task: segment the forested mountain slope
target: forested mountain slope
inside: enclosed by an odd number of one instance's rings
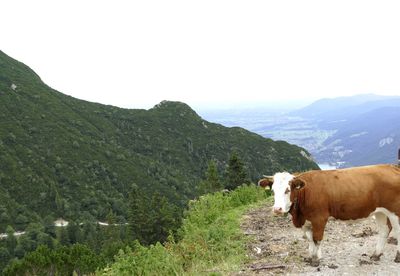
[[[50,88],[28,67],[0,52],[0,231],[10,224],[21,229],[27,223],[48,215],[67,218],[102,220],[111,209],[123,222],[127,214],[126,198],[134,182],[149,194],[158,191],[180,206],[197,194],[197,184],[203,176],[208,160],[215,159],[222,173],[231,153],[236,150],[247,166],[249,177],[255,180],[262,174],[283,170],[298,171],[317,168],[316,164],[308,158],[308,153],[302,148],[283,142],[275,142],[240,128],[228,128],[202,120],[187,104],[176,102],[163,102],[148,110],[125,109],[88,102],[67,96]]]

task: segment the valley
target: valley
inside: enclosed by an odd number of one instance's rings
[[[222,112],[204,113],[204,117],[211,121],[230,126],[239,126],[274,140],[281,140],[304,147],[311,153],[315,161],[320,164],[327,164],[333,167],[347,167],[381,163],[397,163],[397,151],[400,146],[400,97],[392,96],[381,96],[370,94],[356,96],[318,100],[302,108],[289,110],[279,110],[263,112],[258,108],[243,110],[234,110]]]

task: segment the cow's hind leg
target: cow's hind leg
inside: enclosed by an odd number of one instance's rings
[[[375,216],[378,228],[378,239],[375,251],[371,257],[371,260],[378,261],[382,255],[383,250],[386,243],[389,232],[389,228],[387,224],[387,217],[384,213],[380,212],[376,212]]]
[[[400,263],[400,222],[399,218],[396,214],[392,213],[391,212],[388,216],[389,219],[392,226],[392,230],[393,234],[397,240],[398,241],[397,246],[397,253],[394,261],[398,263]]]

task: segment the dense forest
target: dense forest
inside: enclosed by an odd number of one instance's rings
[[[304,149],[281,141],[273,141],[239,128],[228,128],[205,121],[184,103],[165,101],[148,110],[125,109],[83,101],[65,95],[50,88],[27,66],[9,57],[0,51],[0,232],[7,236],[0,241],[0,263],[3,267],[12,259],[33,258],[35,252],[49,253],[50,258],[73,260],[78,254],[86,254],[88,261],[95,253],[98,263],[90,268],[103,266],[112,260],[118,250],[136,239],[145,245],[164,240],[178,229],[188,201],[204,193],[226,188],[233,189],[238,185],[256,180],[263,174],[270,174],[277,171],[301,171],[318,168]],[[66,227],[55,227],[54,220],[62,218],[69,222]],[[24,231],[23,235],[14,235],[18,231]],[[19,263],[14,260],[13,265],[17,267]]]

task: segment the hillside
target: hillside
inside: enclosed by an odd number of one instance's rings
[[[298,171],[316,168],[316,164],[308,159],[305,149],[283,142],[275,142],[240,128],[229,128],[207,122],[200,117],[186,104],[177,102],[163,102],[148,110],[125,109],[88,102],[67,96],[48,87],[30,68],[0,52],[0,231],[10,224],[21,230],[29,222],[48,216],[92,220],[103,220],[111,209],[120,221],[126,220],[126,197],[134,182],[149,194],[157,191],[168,197],[170,201],[182,206],[197,194],[197,184],[204,175],[208,160],[215,159],[222,174],[230,154],[235,150],[246,164],[249,176],[254,180],[262,174],[283,170]]]

